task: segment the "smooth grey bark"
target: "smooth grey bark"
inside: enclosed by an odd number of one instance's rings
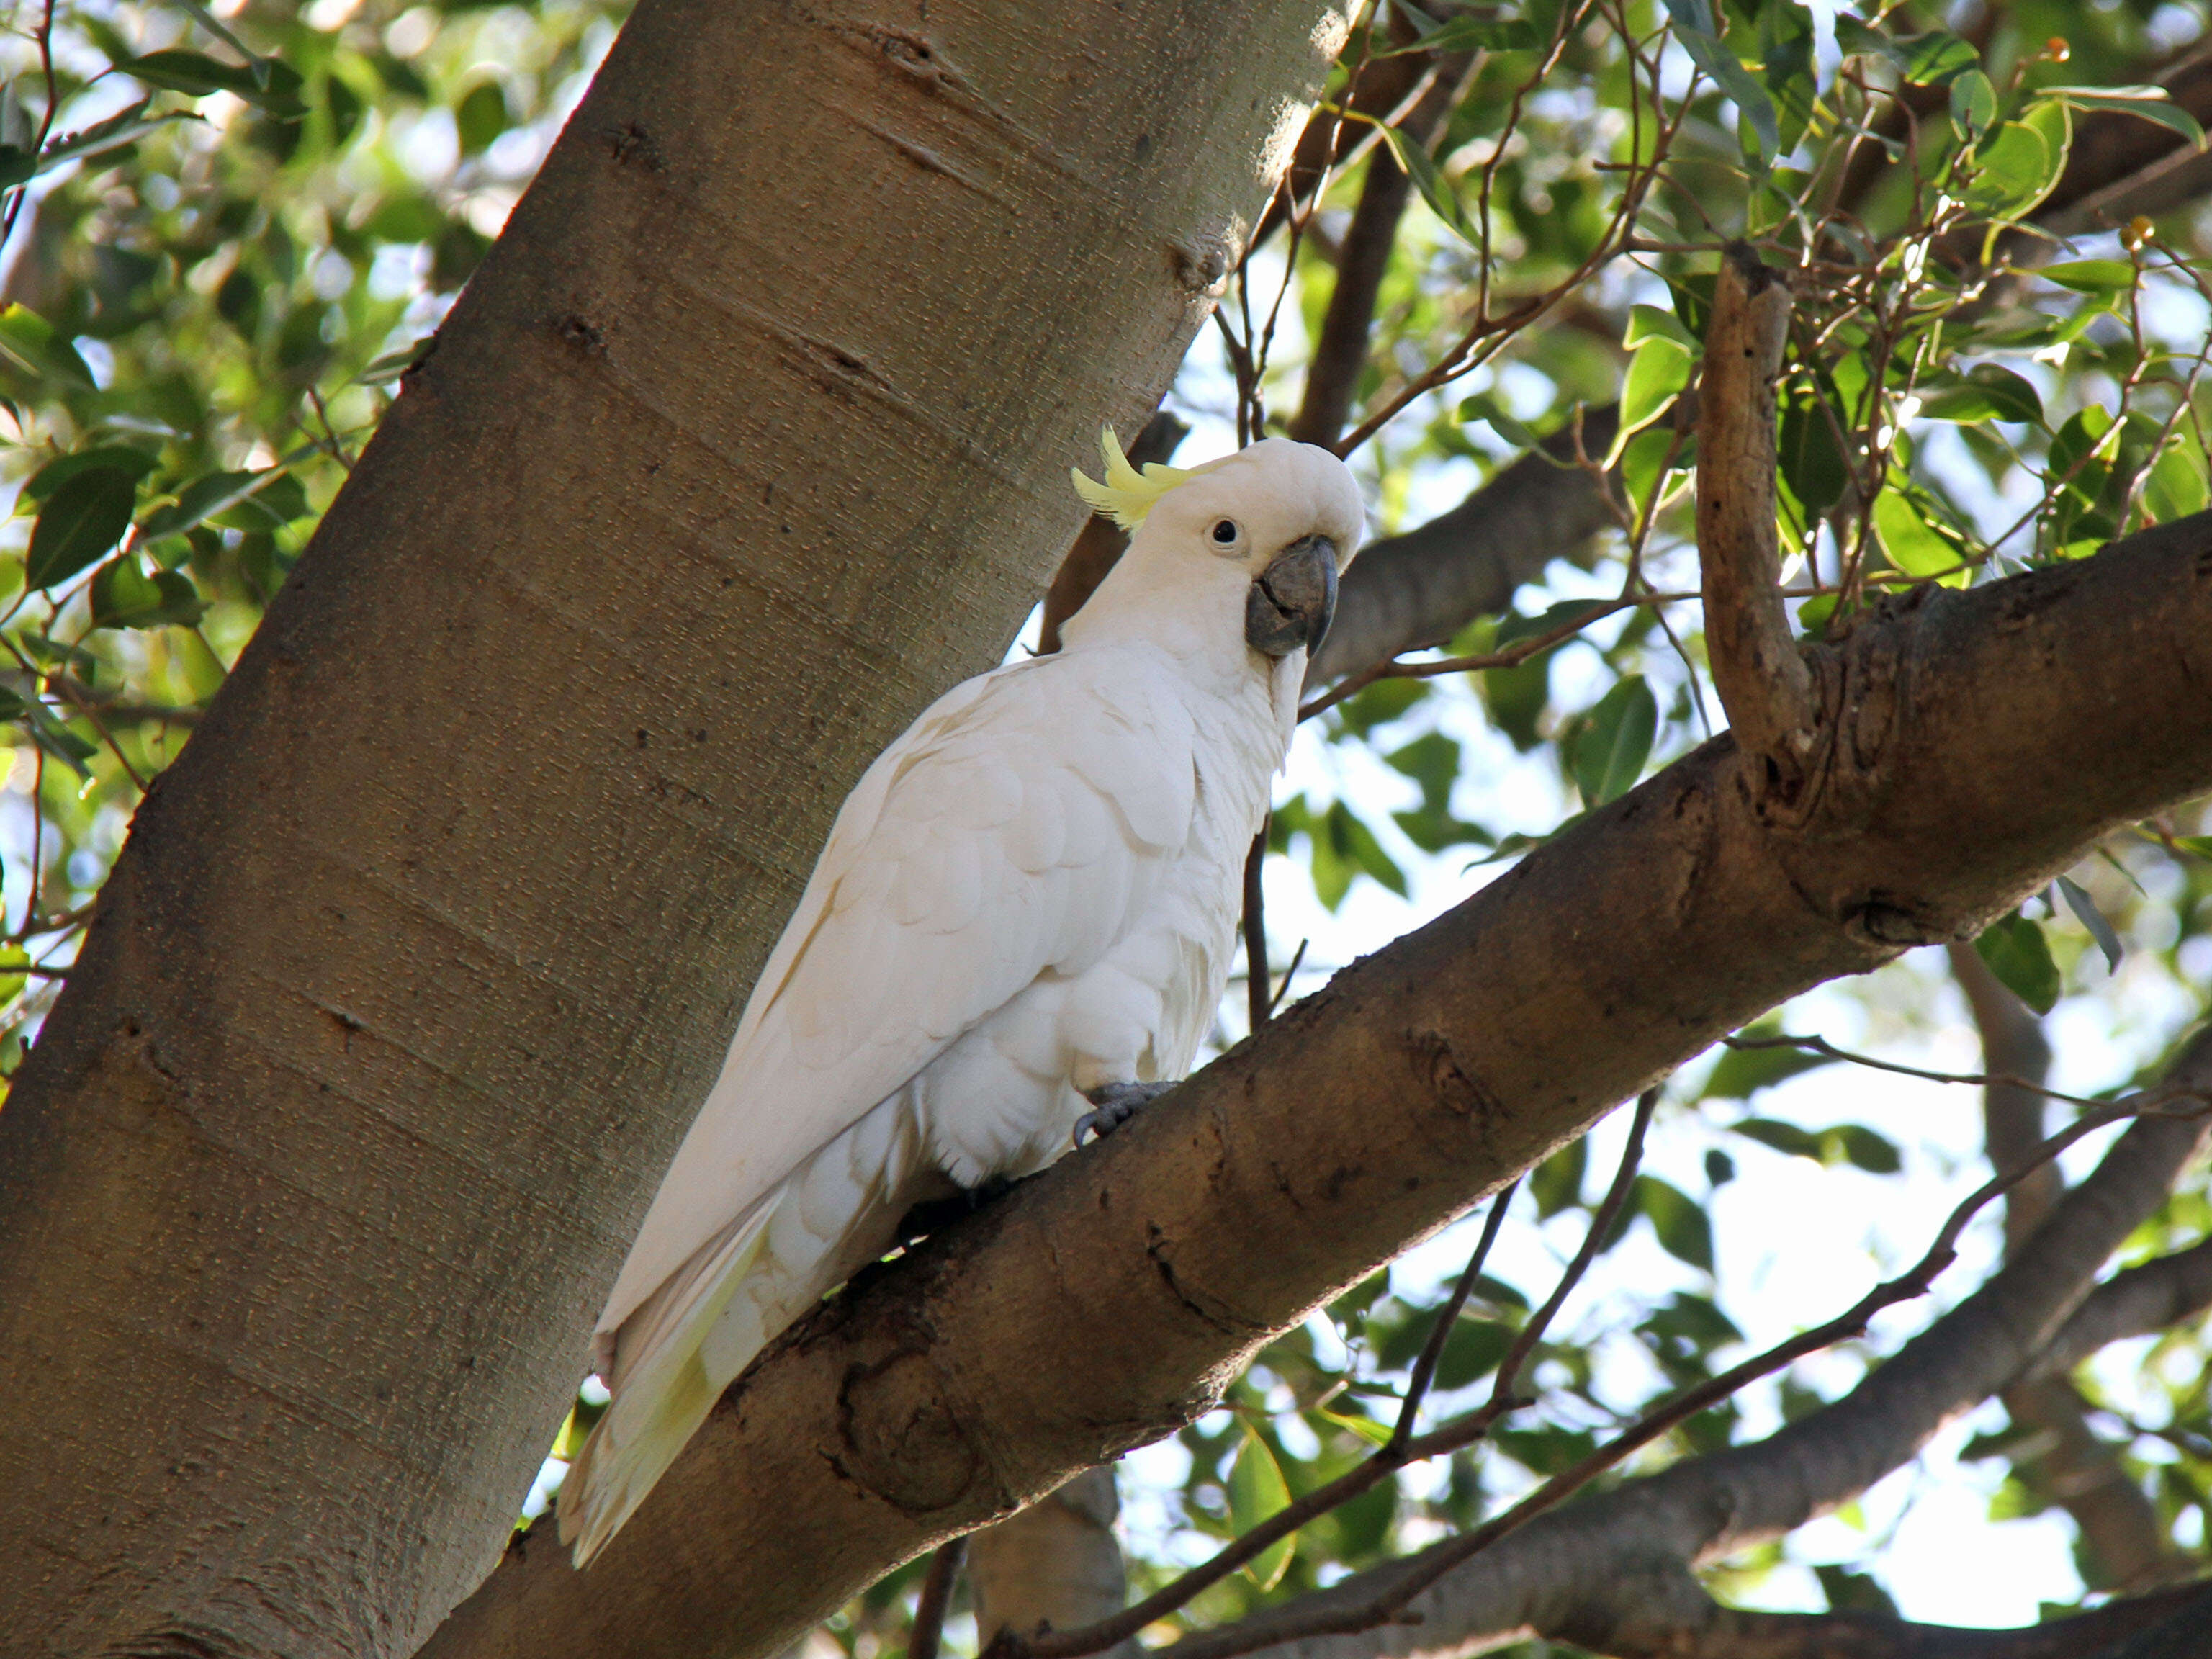
[[[15,1656],[405,1656],[491,1565],[581,1371],[589,1324],[840,802],[865,764],[928,700],[998,655],[1082,516],[1066,477],[1109,417],[1132,430],[1158,398],[1291,144],[1344,27],[1323,0],[1243,0],[1192,15],[1164,0],[1099,7],[645,0],[184,755],[149,793],[64,995],[0,1115],[0,1332],[21,1432],[0,1443],[0,1631]]]
[[[563,1642],[602,1659],[711,1659],[769,1653],[899,1560],[1029,1503],[1077,1472],[1191,1421],[1262,1343],[1728,1031],[1816,981],[1875,967],[1911,945],[1969,935],[2073,862],[2098,835],[2212,787],[2212,514],[2142,533],[2096,556],[1964,592],[1921,591],[1883,605],[1838,647],[1808,647],[1822,713],[1807,789],[1784,806],[1723,737],[1584,819],[1450,913],[1349,969],[1109,1139],[1062,1162],[797,1327],[734,1385],[650,1499],[586,1575],[527,1538],[424,1651],[441,1659],[524,1659]]]

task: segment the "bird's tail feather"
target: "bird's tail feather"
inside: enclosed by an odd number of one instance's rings
[[[701,1249],[625,1322],[617,1340],[608,1383],[614,1398],[568,1469],[558,1495],[558,1537],[573,1547],[575,1565],[585,1566],[627,1521],[707,1417],[729,1378],[711,1376],[700,1350],[758,1256],[779,1194],[773,1194]]]

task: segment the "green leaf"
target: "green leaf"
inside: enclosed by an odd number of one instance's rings
[[[2040,204],[2062,177],[2070,149],[2070,118],[2063,103],[2042,99],[2031,103],[2020,119],[2003,124],[1975,152],[1965,182],[1964,202],[1978,215],[2000,223],[2014,222]]]
[[[1355,1416],[1316,1407],[1308,1414],[1336,1427],[1347,1431],[1368,1443],[1378,1447],[1387,1444],[1392,1437],[1394,1426],[1365,1416]]]
[[[1950,113],[1955,127],[1967,142],[1978,141],[1996,122],[1999,109],[1996,91],[1987,75],[1977,66],[1961,72],[1949,82]]]
[[[1632,674],[1616,684],[1592,710],[1574,742],[1574,769],[1577,784],[1586,803],[1595,807],[1613,800],[1635,785],[1649,757],[1656,732],[1657,716],[1656,701],[1642,676]]]
[[[1632,351],[1650,338],[1664,338],[1674,341],[1686,352],[1696,352],[1700,344],[1672,312],[1644,303],[1633,304],[1623,342],[1624,346]]]
[[[1998,979],[2038,1014],[2048,1013],[2060,995],[2061,979],[2039,925],[2016,913],[2001,920],[1975,939],[1976,950]]]
[[[483,81],[470,89],[459,102],[454,112],[455,126],[463,155],[475,155],[487,148],[510,124],[505,93],[497,81]]]
[[[1734,103],[1753,130],[1761,162],[1771,165],[1781,149],[1776,106],[1769,94],[1718,38],[1709,8],[1700,0],[1665,0],[1678,40],[1697,67],[1716,83],[1720,91]]]
[[[1382,848],[1370,829],[1341,801],[1333,804],[1327,821],[1328,835],[1339,856],[1402,898],[1409,890],[1403,873]]]
[[[1578,1137],[1544,1158],[1528,1176],[1529,1188],[1537,1204],[1540,1218],[1544,1219],[1579,1204],[1587,1165],[1588,1152],[1586,1137]]]
[[[1687,474],[1695,465],[1696,441],[1694,434],[1679,434],[1665,426],[1653,425],[1638,433],[1627,441],[1617,459],[1625,495],[1633,511],[1640,517],[1649,507],[1664,499],[1667,492],[1660,482],[1662,465],[1669,475]]]
[[[2134,116],[2157,124],[2179,135],[2201,151],[2206,147],[2206,135],[2201,125],[2190,112],[2173,101],[2166,88],[2148,85],[2112,87],[2054,86],[2039,89],[2044,97],[2062,100],[2073,108],[2087,111],[2103,111]]]
[[[10,1001],[21,994],[28,981],[27,970],[30,962],[29,953],[21,944],[9,944],[0,946],[0,1003]]]
[[[223,471],[205,475],[184,486],[174,502],[155,509],[140,524],[140,538],[146,540],[182,533],[256,495],[286,476],[281,468],[258,471]]]
[[[2085,259],[2042,266],[2036,270],[2035,275],[2074,291],[2090,294],[2127,291],[2132,289],[2136,278],[2136,268],[2128,261],[2114,259]]]
[[[1376,59],[1413,52],[1461,53],[1480,51],[1495,52],[1539,51],[1546,44],[1530,24],[1521,20],[1454,16],[1422,34],[1416,41],[1372,53]]]
[[[1923,380],[1921,412],[1929,417],[1954,422],[1980,423],[1991,421],[2040,424],[2044,410],[2034,386],[2019,374],[1996,364],[1981,364],[1963,375],[1936,374]]]
[[[1833,1063],[1829,1056],[1802,1049],[1787,1048],[1726,1048],[1706,1079],[1700,1099],[1750,1099],[1755,1093],[1804,1073]]]
[[[2090,894],[2069,878],[2061,875],[2056,883],[2068,906],[2094,939],[2106,959],[2109,971],[2117,971],[2124,955],[2123,945],[2112,924],[2099,909]]]
[[[1524,450],[1537,450],[1542,441],[1536,432],[1507,411],[1492,394],[1485,392],[1468,397],[1460,404],[1456,417],[1462,424],[1487,423],[1508,444]]]
[[[1240,1536],[1288,1505],[1291,1496],[1273,1451],[1256,1430],[1246,1423],[1243,1440],[1232,1465],[1227,1488],[1231,1527]],[[1296,1541],[1294,1534],[1276,1542],[1247,1564],[1243,1570],[1263,1590],[1273,1589],[1287,1569]]]
[[[1409,143],[1395,127],[1378,124],[1380,132],[1401,168],[1407,174],[1426,204],[1439,220],[1471,246],[1480,246],[1480,234],[1467,218],[1462,205],[1423,144]]]
[[[25,580],[30,589],[46,589],[77,574],[113,548],[129,528],[136,500],[136,481],[126,472],[110,468],[81,472],[62,482],[46,502],[33,527],[27,558]]]
[[[1633,1201],[1637,1209],[1650,1219],[1662,1248],[1680,1261],[1710,1273],[1714,1264],[1711,1225],[1701,1206],[1680,1190],[1655,1176],[1639,1175],[1635,1177]]]
[[[11,303],[0,312],[0,353],[33,374],[58,380],[67,389],[89,392],[97,388],[90,370],[69,339],[42,318],[19,303]]]
[[[182,572],[163,569],[146,575],[136,555],[126,555],[102,567],[94,576],[89,596],[94,627],[144,629],[173,624],[195,624],[206,607],[191,582]]]
[[[1955,35],[1942,31],[1931,31],[1891,42],[1889,53],[1906,81],[1921,85],[1948,85],[1970,72],[1979,72],[1980,58],[1974,47]]]
[[[85,159],[130,144],[149,131],[174,123],[203,119],[190,111],[171,111],[150,115],[146,113],[152,100],[149,97],[82,130],[63,134],[49,141],[38,160],[38,171],[46,171],[67,161]]]
[[[1734,1132],[1787,1155],[1802,1157],[1825,1163],[1821,1137],[1800,1127],[1775,1120],[1748,1118],[1730,1126]]]
[[[381,356],[371,362],[354,380],[354,384],[368,385],[383,384],[401,377],[428,356],[435,336],[425,336],[404,348]]]
[[[1814,517],[1826,514],[1842,499],[1849,481],[1848,465],[1837,435],[1836,424],[1825,408],[1809,395],[1792,398],[1782,407],[1778,434],[1778,466],[1783,477],[1803,508]]]
[[[1902,1167],[1901,1155],[1893,1142],[1869,1127],[1855,1124],[1844,1124],[1829,1130],[1824,1138],[1835,1139],[1844,1159],[1856,1168],[1878,1175],[1896,1174]]]
[[[1451,790],[1460,773],[1461,745],[1454,739],[1440,732],[1431,732],[1383,757],[1387,764],[1419,784],[1425,806],[1439,811],[1448,810]]]
[[[1456,1322],[1440,1354],[1435,1376],[1437,1386],[1448,1390],[1463,1388],[1496,1369],[1512,1344],[1515,1334],[1513,1328],[1497,1321],[1464,1317]]]
[[[155,457],[136,447],[122,446],[99,446],[58,457],[45,465],[23,484],[21,500],[29,503],[44,503],[62,483],[80,473],[99,471],[117,471],[134,482],[153,471],[158,464]]]
[[[44,751],[70,767],[82,779],[91,776],[85,763],[98,752],[97,745],[69,729],[39,700],[27,701],[23,710],[27,727],[34,744]]]
[[[1939,579],[1947,586],[1964,586],[1972,572],[1961,568],[1967,554],[1958,543],[1928,520],[1905,489],[1893,483],[1877,496],[1873,513],[1874,525],[1891,565],[1909,576]]]
[[[1692,358],[1690,351],[1672,337],[1654,334],[1637,347],[1627,370],[1620,405],[1620,421],[1607,464],[1617,461],[1628,440],[1664,412],[1687,384]]]
[[[2208,489],[2207,457],[2202,447],[2185,434],[2175,442],[2167,446],[2150,468],[2142,500],[2153,522],[2164,523],[2203,510],[2212,495]]]

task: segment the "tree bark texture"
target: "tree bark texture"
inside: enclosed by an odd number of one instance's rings
[[[1155,404],[1292,145],[1346,25],[1322,0],[1183,6],[643,0],[501,240],[440,332],[191,744],[148,796],[70,984],[0,1117],[0,1323],[21,1431],[0,1446],[0,1626],[9,1656],[404,1656],[490,1567],[581,1371],[589,1324],[845,793],[866,762],[933,696],[996,658],[1081,519],[1066,477],[1108,417],[1133,430]]]
[[[1839,646],[1809,651],[1820,713],[1804,788],[1778,804],[1724,736],[1587,818],[1448,915],[1352,968],[1103,1143],[1073,1157],[807,1321],[742,1377],[631,1524],[583,1576],[540,1539],[526,1540],[430,1644],[438,1659],[515,1659],[567,1647],[609,1659],[764,1655],[891,1565],[1194,1418],[1259,1346],[1729,1030],[1819,981],[1878,966],[1911,945],[1966,936],[2073,861],[2096,835],[2212,787],[2212,514],[2148,532],[2094,558],[1960,592],[1929,588],[1884,605]]]

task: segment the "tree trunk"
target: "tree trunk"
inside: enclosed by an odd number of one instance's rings
[[[467,289],[190,747],[148,796],[70,983],[0,1120],[0,1318],[18,1430],[0,1448],[0,1623],[10,1655],[404,1656],[491,1565],[580,1373],[590,1322],[846,790],[869,758],[933,696],[995,658],[1082,517],[1066,477],[1107,417],[1133,429],[1156,402],[1285,156],[1344,26],[1319,0],[1214,7],[847,6],[643,0],[490,258]]]

